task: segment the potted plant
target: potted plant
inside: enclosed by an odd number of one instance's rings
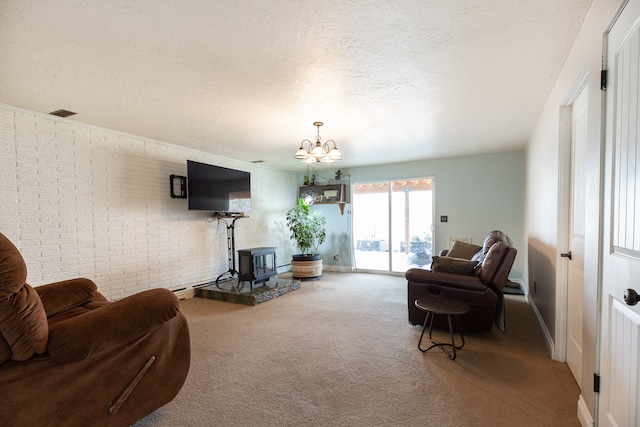
[[[295,243],[300,253],[292,256],[292,275],[294,279],[316,279],[322,277],[322,258],[317,252],[320,244],[324,242],[326,235],[325,227],[326,219],[315,212],[310,212],[310,205],[301,198],[298,198],[296,207],[289,210],[286,215],[287,225],[290,231],[290,237]]]

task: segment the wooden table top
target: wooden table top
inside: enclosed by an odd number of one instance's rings
[[[458,300],[444,297],[430,296],[432,297],[423,297],[416,300],[414,305],[419,309],[437,314],[454,315],[460,315],[468,313],[470,310],[469,304]]]

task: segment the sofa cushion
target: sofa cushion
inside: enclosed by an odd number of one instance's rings
[[[499,241],[505,241],[506,239],[506,235],[502,232],[498,230],[494,230],[487,234],[483,243],[483,249],[485,253],[486,254],[487,254],[489,249],[493,246],[493,244]]]
[[[448,251],[446,256],[450,257],[466,259],[467,260],[471,260],[474,255],[479,252],[483,248],[480,246],[458,240],[455,240],[450,250]]]
[[[27,268],[23,258],[18,250],[7,237],[0,233],[0,292],[15,293],[23,286],[26,281],[27,275]]]
[[[19,251],[8,238],[0,233],[0,333],[9,345],[14,360],[25,360],[36,354],[42,353],[46,350],[48,335],[48,325],[44,309],[37,293],[32,287],[25,283],[27,275],[26,265]]]
[[[67,363],[83,360],[101,353],[129,345],[158,328],[178,314],[179,310],[179,300],[171,291],[161,288],[156,288],[138,293],[60,322],[52,322],[50,329],[49,346],[48,352],[52,359],[58,362]]]
[[[94,282],[89,279],[83,278],[77,278],[41,286],[37,287],[36,289],[40,297],[46,313],[47,317],[50,317],[67,310],[84,304],[92,300],[97,292],[97,287]]]
[[[483,283],[487,284],[492,280],[502,261],[509,247],[509,245],[504,241],[498,241],[491,246],[484,259],[481,265],[480,277]]]
[[[0,333],[0,365],[5,361],[10,359],[12,354],[10,346],[8,344],[2,335]]]
[[[433,256],[432,258],[431,271],[443,272],[464,275],[473,275],[478,262],[460,258],[456,258],[448,256]]]
[[[25,284],[16,293],[0,292],[0,332],[4,337],[11,348],[13,360],[25,360],[36,354],[41,354],[46,350],[48,338],[48,325],[44,308],[36,291],[29,284]]]
[[[510,238],[505,234],[501,231],[497,230],[493,230],[485,237],[482,248],[479,252],[472,257],[472,260],[476,260],[482,263],[487,255],[492,246],[496,243],[500,241],[506,242],[508,246],[512,246],[512,242]]]

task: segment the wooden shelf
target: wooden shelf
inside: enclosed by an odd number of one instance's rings
[[[342,215],[344,212],[344,206],[347,202],[345,184],[328,184],[326,185],[308,185],[299,187],[299,197],[303,198],[310,194],[314,199],[314,204],[338,204]]]

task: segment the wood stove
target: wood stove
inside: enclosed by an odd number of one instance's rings
[[[250,281],[252,291],[255,284],[263,283],[267,281],[272,277],[277,275],[276,262],[276,247],[260,247],[256,248],[238,250],[239,274],[239,283],[245,281]]]

